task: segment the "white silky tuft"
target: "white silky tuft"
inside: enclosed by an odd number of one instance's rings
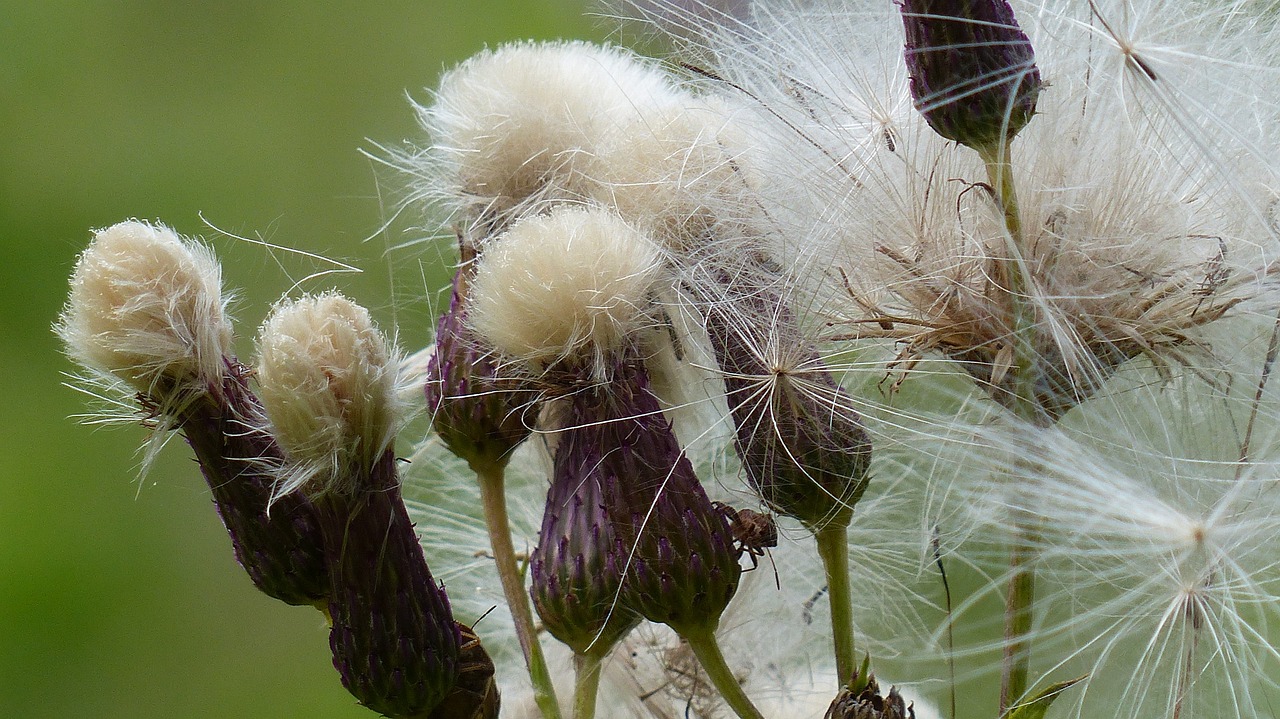
[[[663,270],[663,255],[657,244],[613,213],[605,209],[563,207],[545,215],[526,217],[493,241],[481,257],[471,289],[469,318],[477,332],[504,354],[539,367],[567,358],[603,373],[610,355],[630,343],[634,332],[653,323],[650,314],[654,290]]]
[[[406,163],[411,173],[425,176],[425,194],[440,197],[448,209],[468,215],[502,215],[545,199],[572,199],[582,196],[577,168],[613,128],[643,114],[648,108],[670,104],[678,96],[669,80],[650,62],[622,48],[580,42],[526,43],[508,45],[476,55],[445,75],[431,105],[417,107],[419,120],[431,137],[432,147]]]
[[[621,125],[611,133],[585,167],[592,179],[592,196],[599,202],[615,208],[622,217],[648,231],[674,251],[688,253],[709,242],[713,229],[720,223],[743,219],[754,206],[752,196],[758,182],[744,165],[742,139],[735,133],[732,121],[734,106],[718,98],[689,95],[682,101]]]
[[[278,497],[300,488],[309,494],[348,493],[356,489],[350,484],[364,474],[392,446],[403,416],[399,395],[399,355],[384,335],[375,327],[367,310],[335,292],[280,302],[265,321],[258,336],[258,377],[261,397],[275,437],[290,459],[276,490]]]
[[[73,360],[93,369],[109,372],[162,406],[190,393],[218,389],[232,342],[232,329],[225,311],[220,268],[211,251],[196,242],[184,240],[167,227],[128,220],[97,232],[90,246],[81,254],[71,279],[71,292],[56,329]]]

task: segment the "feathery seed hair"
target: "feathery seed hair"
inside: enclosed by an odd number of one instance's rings
[[[354,473],[367,472],[393,444],[403,416],[399,395],[399,354],[372,322],[367,310],[335,292],[280,302],[263,324],[258,336],[258,375],[262,399],[274,434],[290,460],[276,493],[286,494],[308,483],[316,483],[310,493],[353,491],[342,483]]]
[[[471,288],[470,321],[475,330],[504,355],[541,368],[570,357],[592,369],[598,379],[607,376],[610,356],[631,343],[635,332],[652,324],[651,309],[656,283],[661,279],[664,266],[663,252],[657,244],[609,210],[596,207],[560,207],[547,214],[525,217],[490,243],[481,256]]]
[[[56,329],[73,359],[87,366],[111,373],[161,405],[182,401],[183,391],[218,392],[232,342],[232,332],[221,289],[221,270],[211,251],[196,242],[184,240],[167,227],[130,220],[96,232],[92,243],[80,256],[72,277],[70,296]]]

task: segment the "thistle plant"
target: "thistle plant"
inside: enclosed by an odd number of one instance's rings
[[[437,325],[435,346],[428,365],[425,393],[434,429],[453,453],[466,462],[477,478],[493,553],[507,603],[511,609],[515,630],[542,709],[553,716],[558,712],[554,691],[535,632],[511,538],[505,494],[505,470],[513,451],[530,435],[537,402],[524,400],[534,394],[524,377],[500,374],[497,354],[467,325],[468,284],[474,271],[475,247],[461,242],[462,264],[455,275],[449,306]]]
[[[856,504],[867,488],[871,444],[850,397],[840,388],[812,346],[807,342],[785,302],[756,283],[742,281],[752,273],[731,276],[721,273],[722,296],[707,313],[708,334],[724,376],[726,393],[736,430],[736,446],[748,483],[769,508],[796,519],[814,535],[826,575],[831,604],[832,634],[838,678],[852,682],[856,672],[847,531]]]
[[[236,558],[261,592],[289,604],[324,604],[330,592],[315,508],[302,496],[277,496],[276,478],[284,460],[281,449],[269,431],[261,403],[248,384],[250,370],[232,355],[232,331],[221,286],[220,266],[204,246],[182,239],[166,227],[130,221],[99,231],[78,262],[71,280],[71,294],[57,329],[69,352],[108,392],[133,393],[144,420],[155,425],[157,438],[175,429],[181,432],[194,452],[213,495],[215,507],[229,533]]]
[[[484,51],[447,73],[417,113],[427,138],[383,154],[407,188],[402,199],[459,247],[458,268],[422,374],[413,374],[361,308],[331,292],[283,301],[261,330],[256,372],[235,361],[215,263],[208,252],[162,228],[132,221],[101,232],[79,262],[58,332],[97,381],[136,396],[150,426],[181,431],[197,454],[241,565],[269,596],[326,610],[339,678],[367,707],[390,716],[496,717],[501,686],[506,716],[959,718],[1263,716],[1280,697],[1276,480],[1280,409],[1270,380],[1280,345],[1280,303],[1272,273],[1278,241],[1275,12],[1249,3],[1106,0],[787,0],[728,3],[623,0],[610,9],[663,32],[673,48],[665,62],[587,42],[519,43]],[[429,434],[414,434],[405,397],[424,400]],[[408,466],[396,464],[396,441],[421,440]],[[498,603],[500,619],[468,625]]]
[[[546,215],[519,220],[486,250],[474,286],[474,327],[500,351],[529,365],[568,404],[557,419],[562,436],[555,448],[557,482],[593,483],[608,535],[613,535],[615,557],[602,563],[619,574],[602,580],[617,586],[615,597],[595,596],[599,634],[631,613],[670,626],[688,643],[714,683],[740,717],[761,717],[733,678],[713,636],[722,613],[736,590],[740,570],[727,523],[713,508],[648,385],[644,344],[632,336],[650,320],[653,288],[664,272],[659,245],[607,209],[557,208]],[[590,676],[579,678],[578,714],[592,716]],[[595,673],[588,649],[606,638],[597,636],[578,652],[580,671]]]
[[[330,645],[343,685],[366,706],[388,717],[430,716],[457,684],[462,638],[443,588],[433,579],[401,498],[394,446],[400,408],[396,398],[399,362],[363,308],[334,293],[282,304],[273,311],[260,332],[258,374],[273,431],[288,457],[278,483],[281,492],[302,491],[315,505],[331,585],[326,614],[331,622]],[[497,701],[481,694],[462,716],[476,716],[487,703],[496,715]]]

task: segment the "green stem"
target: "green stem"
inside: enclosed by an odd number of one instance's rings
[[[1014,396],[1011,408],[1016,416],[1037,426],[1046,426],[1051,420],[1036,402],[1035,393],[1037,374],[1037,310],[1032,299],[1031,286],[1026,260],[1028,255],[1013,178],[1010,149],[1007,139],[992,147],[978,150],[985,164],[989,181],[1001,209],[1009,240],[1006,256],[1000,262],[999,279],[1007,293],[1007,309],[1013,346],[1012,387]],[[1010,562],[1010,578],[1006,593],[1003,660],[999,712],[1002,717],[1024,695],[1028,687],[1031,650],[1030,632],[1034,619],[1035,579],[1032,563],[1035,554],[1031,548],[1034,530],[1027,518],[1015,517]]]
[[[1030,563],[1033,558],[1025,525],[1017,524],[1010,556],[1011,576],[1006,594],[1004,642],[999,713],[1002,717],[1021,699],[1028,687],[1029,667],[1031,643],[1029,638],[1034,616],[1035,575]]]
[[[528,594],[525,590],[524,580],[516,562],[505,499],[503,465],[471,465],[477,475],[488,532],[494,557],[503,591],[514,622],[515,631],[525,659],[534,691],[535,701],[545,719],[561,719],[560,709],[536,633]]]
[[[686,627],[675,630],[681,637],[686,640],[713,685],[740,719],[763,719],[763,716],[746,695],[739,682],[726,663],[715,637],[713,627]]]
[[[980,152],[989,180],[1001,209],[1008,236],[1008,245],[1004,257],[998,258],[996,264],[998,290],[1004,290],[1007,306],[1008,323],[1013,350],[1012,382],[1014,398],[1011,408],[1018,417],[1041,426],[1045,426],[1047,418],[1037,405],[1035,397],[1036,372],[1038,361],[1036,341],[1038,331],[1037,312],[1032,296],[1032,289],[1027,266],[1028,248],[1023,233],[1008,144],[1004,142],[999,148]]]
[[[848,566],[849,560],[847,526],[834,524],[815,531],[818,552],[824,566],[828,589],[835,656],[840,686],[852,680],[856,668],[854,632],[852,612],[852,593]]]
[[[574,659],[575,673],[575,689],[573,715],[574,719],[593,719],[595,712],[602,665],[604,654],[595,652],[575,653]]]

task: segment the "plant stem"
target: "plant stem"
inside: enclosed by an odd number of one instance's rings
[[[996,259],[997,290],[1003,290],[1006,300],[1007,323],[1013,348],[1012,382],[1014,398],[1011,408],[1019,418],[1041,426],[1045,425],[1047,418],[1037,405],[1035,398],[1036,368],[1038,361],[1036,346],[1037,324],[1037,311],[1031,295],[1031,283],[1026,262],[1027,251],[1012,173],[1011,159],[1007,142],[997,148],[979,152],[985,165],[989,181],[1001,210],[1008,235],[1008,244],[1004,257]]]
[[[1006,256],[999,263],[998,281],[1006,291],[1008,320],[1013,348],[1012,385],[1014,396],[1011,408],[1018,418],[1038,426],[1045,426],[1051,421],[1037,404],[1035,396],[1037,373],[1037,311],[1031,296],[1031,283],[1026,262],[1027,252],[1013,178],[1009,141],[1006,137],[997,146],[978,150],[985,164],[989,181],[1001,209],[1009,240]],[[1030,633],[1034,618],[1035,578],[1031,563],[1035,557],[1031,545],[1034,532],[1027,518],[1015,517],[1010,558],[1010,579],[1006,594],[1003,659],[999,709],[1001,717],[1025,694],[1028,684],[1031,648]]]
[[[699,627],[679,627],[676,632],[686,641],[706,672],[710,681],[740,719],[763,719],[763,716],[746,695],[737,679],[727,665],[714,635],[714,627]]]
[[[1033,619],[1033,608],[1035,589],[1035,576],[1030,564],[1034,554],[1029,547],[1026,525],[1017,522],[1010,554],[1011,576],[1006,594],[1004,640],[1001,687],[999,702],[999,715],[1004,716],[1026,692],[1028,684],[1029,664],[1031,643],[1029,637]]]
[[[575,653],[574,659],[575,673],[575,689],[573,713],[573,719],[594,719],[601,672],[601,667],[604,657],[603,653],[591,651],[584,653]]]
[[[835,657],[840,686],[850,681],[857,666],[855,662],[855,647],[852,608],[852,595],[848,565],[849,558],[848,549],[847,526],[834,524],[815,531],[818,552],[824,566],[828,588]]]
[[[534,691],[535,701],[544,719],[561,719],[560,709],[551,680],[534,627],[529,597],[525,589],[523,577],[517,566],[512,542],[504,490],[504,467],[500,465],[472,463],[472,468],[477,475],[490,542],[503,591],[514,622],[515,631],[525,659]]]

